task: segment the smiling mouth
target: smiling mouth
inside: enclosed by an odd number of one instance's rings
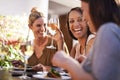
[[[82,29],[80,28],[76,28],[78,29],[74,29],[74,32],[78,33],[82,31]]]
[[[40,35],[42,35],[46,32],[43,32],[39,31],[38,34]]]

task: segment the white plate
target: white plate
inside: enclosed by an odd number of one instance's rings
[[[35,78],[36,78],[44,80],[71,80],[71,77],[67,76],[61,76],[61,78],[52,78],[43,76],[43,75],[36,74],[32,76]]]
[[[24,68],[14,67],[12,68],[15,70],[19,70],[24,71]],[[26,70],[33,70],[31,69],[33,68],[30,67],[26,68]]]
[[[68,75],[63,75],[62,73],[61,78],[54,78],[46,77],[47,73],[48,72],[36,72],[38,73],[32,76],[35,78],[36,78],[44,80],[71,80],[71,77],[67,76]],[[65,74],[65,73],[64,72],[64,74]],[[66,72],[66,74],[67,74],[67,73]]]
[[[47,75],[48,72],[46,71],[40,71],[36,73],[42,75]]]
[[[15,75],[21,75],[25,72],[23,71],[19,71],[11,70],[10,72]]]

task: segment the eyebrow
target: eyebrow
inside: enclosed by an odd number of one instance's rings
[[[83,18],[83,16],[79,16],[78,18],[77,16],[77,20],[79,18]],[[68,18],[71,19],[75,19],[73,18]]]

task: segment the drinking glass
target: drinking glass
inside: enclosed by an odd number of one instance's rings
[[[47,34],[49,37],[50,35],[52,39],[51,42],[50,46],[48,46],[46,47],[52,49],[56,49],[56,48],[53,43],[53,40],[52,35],[53,37],[56,33],[56,29],[55,31],[56,27],[59,27],[59,19],[56,17],[51,17],[49,20],[47,28]]]
[[[22,52],[24,54],[22,55],[24,59],[24,71],[22,76],[20,76],[20,79],[24,80],[28,80],[32,79],[28,76],[27,75],[26,71],[27,69],[27,65],[28,61],[27,63],[29,57],[32,55],[33,51],[33,46],[28,44],[29,43],[24,44],[25,48],[26,46],[26,50]]]

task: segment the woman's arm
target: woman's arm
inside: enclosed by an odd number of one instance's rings
[[[92,76],[84,71],[82,67],[76,60],[71,57],[67,55],[66,55],[64,51],[58,51],[54,56],[52,60],[52,63],[57,66],[61,67],[67,70],[70,74],[72,78],[72,80],[93,80]]]

